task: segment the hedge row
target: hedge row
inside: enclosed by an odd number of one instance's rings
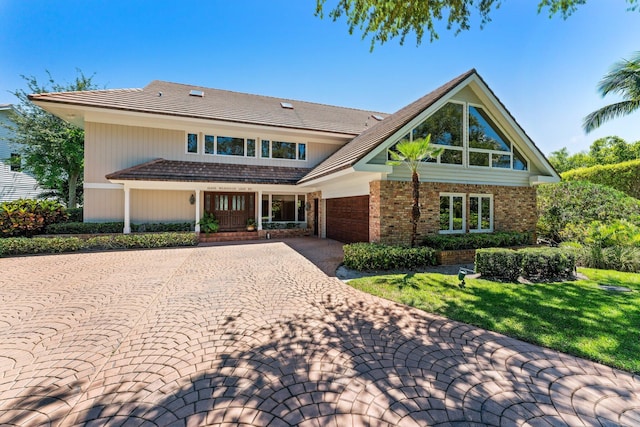
[[[154,248],[184,246],[195,246],[198,242],[195,233],[156,233],[154,234],[141,234],[97,236],[86,239],[75,237],[54,237],[50,238],[42,237],[24,238],[24,237],[0,239],[0,256],[23,255],[45,253],[58,253],[85,250],[125,249],[142,248]]]
[[[632,197],[640,199],[640,188],[637,184],[640,177],[640,160],[634,160],[616,164],[606,165],[598,165],[586,168],[575,169],[562,174],[562,179],[566,181],[588,181],[594,183],[611,187],[623,192]]]
[[[422,246],[427,246],[439,250],[452,250],[475,249],[491,247],[498,247],[521,246],[533,244],[533,233],[529,232],[495,232],[493,233],[474,233],[455,235],[450,235],[430,234],[423,237]]]
[[[0,203],[0,237],[11,237],[26,236],[28,237],[42,233],[48,225],[58,222],[66,221],[68,216],[63,206],[58,202],[47,200],[18,199],[18,200]]]
[[[124,222],[89,223],[75,222],[50,224],[46,229],[46,234],[93,234],[116,233],[122,233],[124,226]],[[183,223],[166,223],[144,224],[131,224],[131,228],[132,232],[170,232],[193,231],[194,227],[194,223],[187,222]]]
[[[436,265],[436,251],[427,247],[409,248],[372,243],[356,243],[343,246],[344,254],[344,264],[349,268],[361,271],[368,270],[420,269],[427,266]]]
[[[515,251],[510,249],[498,248],[477,249],[475,260],[475,268],[477,272],[486,277],[515,282],[521,276],[527,279],[537,281],[545,281],[564,280],[573,278],[576,265],[576,257],[572,251],[555,248],[527,248]]]

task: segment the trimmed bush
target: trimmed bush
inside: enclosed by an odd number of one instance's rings
[[[156,233],[152,234],[118,235],[97,236],[84,240],[77,237],[57,237],[47,238],[43,237],[25,238],[10,238],[0,239],[0,256],[23,255],[45,253],[53,253],[70,252],[82,250],[132,249],[137,248],[154,248],[184,246],[195,246],[199,241],[194,233]]]
[[[349,268],[361,271],[370,270],[384,270],[407,269],[411,270],[423,268],[427,266],[436,265],[435,250],[427,247],[409,248],[372,243],[356,243],[343,246],[344,254],[344,264]]]
[[[498,248],[485,248],[476,250],[475,261],[475,266],[476,272],[480,273],[484,276],[501,280],[515,282],[520,274],[520,254],[516,251],[510,249]]]
[[[533,243],[533,233],[527,232],[497,232],[493,233],[473,233],[453,235],[430,234],[423,237],[422,246],[427,246],[439,250],[455,250],[504,247],[529,245]]]
[[[475,266],[477,272],[487,277],[514,282],[520,275],[529,280],[540,281],[551,281],[572,279],[576,264],[576,257],[573,251],[556,248],[526,248],[515,251],[510,249],[498,248],[490,248],[486,249],[478,249],[476,253]]]
[[[20,200],[0,203],[0,237],[15,237],[24,236],[28,237],[43,233],[46,227],[50,224],[64,221],[68,218],[65,209],[60,203],[49,200],[18,199]]]
[[[73,222],[50,224],[46,229],[46,234],[93,234],[116,233],[123,233],[124,222],[89,223]],[[194,227],[194,223],[184,222],[186,223],[166,223],[144,224],[131,224],[131,228],[132,232],[170,232],[193,231]]]
[[[610,187],[625,193],[630,196],[640,200],[640,186],[637,185],[640,178],[640,159],[620,163],[604,165],[598,165],[590,167],[571,170],[562,174],[563,181],[588,181],[593,183]]]
[[[521,272],[522,276],[528,279],[538,281],[550,281],[571,279],[575,270],[576,264],[576,258],[573,252],[555,248],[527,248],[518,251],[521,256]]]
[[[83,222],[83,208],[69,208],[71,209],[66,209],[66,212],[68,216],[68,218],[66,222]]]

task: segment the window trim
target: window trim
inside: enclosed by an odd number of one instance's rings
[[[442,197],[449,197],[449,230],[439,230],[439,234],[467,234],[467,220],[466,216],[467,206],[467,193],[441,192],[439,195],[439,202],[438,206],[440,206]],[[453,210],[453,197],[458,197],[462,198],[462,228],[458,230],[453,229],[453,218],[452,214]]]
[[[494,195],[486,193],[471,193],[468,195],[469,201],[469,216],[471,216],[471,198],[477,198],[480,211],[478,214],[478,222],[477,226],[480,228],[474,229],[471,228],[471,224],[469,222],[469,233],[492,233],[494,230]],[[490,200],[489,215],[490,221],[490,225],[489,229],[481,229],[481,222],[482,205],[481,201],[483,198],[487,198]]]
[[[306,208],[307,198],[307,194],[303,193],[270,192],[268,193],[263,193],[260,202],[261,204],[264,200],[265,196],[268,197],[268,208],[266,214],[263,208],[262,213],[261,223],[279,223],[283,224],[290,223],[303,224],[307,223],[307,212]],[[295,220],[291,221],[277,221],[273,220],[273,214],[272,210],[273,204],[273,196],[290,196],[294,195],[294,204]],[[299,219],[298,202],[302,200],[302,205],[304,209],[303,219]],[[265,222],[264,218],[268,218]]]

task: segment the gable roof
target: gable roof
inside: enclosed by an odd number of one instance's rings
[[[364,130],[368,121],[376,121],[370,118],[374,113],[383,117],[387,114],[315,103],[228,91],[155,80],[142,89],[119,89],[33,94],[28,96],[35,104],[46,103],[62,104],[81,107],[91,107],[183,117],[198,118],[240,123],[347,134],[355,136]],[[189,95],[193,91],[201,91],[203,96]],[[294,108],[286,108],[288,103]]]
[[[309,172],[310,168],[300,168],[265,166],[230,164],[157,159],[109,174],[105,177],[110,180],[174,181],[189,182],[225,182],[259,184],[285,184],[294,185],[302,177]]]
[[[316,167],[299,182],[303,183],[351,167],[386,139],[448,93],[473,74],[477,74],[476,69],[472,69],[457,77],[428,94],[394,113],[375,125],[369,128],[334,153]]]

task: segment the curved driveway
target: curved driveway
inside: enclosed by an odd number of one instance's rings
[[[559,426],[640,425],[640,377],[532,345],[363,294],[328,276],[284,242],[177,249],[78,254],[0,259],[0,425],[122,425],[167,426],[206,425],[336,426],[369,425],[516,425]]]

